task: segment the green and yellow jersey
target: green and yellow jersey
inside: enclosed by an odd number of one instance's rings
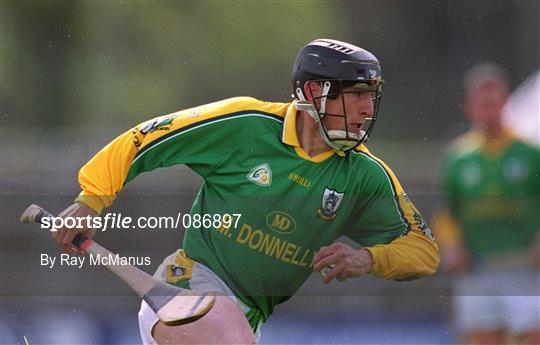
[[[448,236],[450,243],[455,236],[464,243],[465,247],[479,262],[492,256],[523,252],[531,246],[540,227],[540,149],[515,138],[509,131],[496,141],[487,141],[482,133],[473,131],[455,140],[444,167],[444,186],[450,213],[454,226],[448,226],[446,230],[460,233]]]
[[[296,111],[294,103],[271,103],[245,97],[239,97],[181,111],[148,121],[124,133],[105,147],[80,170],[79,179],[83,191],[77,199],[99,212],[112,203],[115,196],[125,184],[143,172],[176,164],[185,164],[205,179],[191,210],[191,215],[242,214],[236,227],[191,227],[186,230],[183,247],[188,256],[212,269],[244,303],[258,311],[256,318],[267,319],[276,305],[293,295],[312,272],[310,266],[313,256],[319,248],[330,244],[343,234],[370,250],[374,260],[373,275],[398,280],[414,279],[434,273],[439,263],[438,248],[426,224],[390,169],[362,145],[347,154],[331,151],[311,157],[300,147],[296,131]]]

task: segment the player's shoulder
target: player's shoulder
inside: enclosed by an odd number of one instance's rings
[[[453,139],[447,146],[445,155],[448,162],[456,162],[460,161],[465,160],[474,155],[480,150],[484,142],[484,137],[479,131],[471,130]]]
[[[479,131],[471,130],[459,136],[451,141],[448,147],[449,152],[457,155],[470,153],[479,149],[483,143],[484,139],[482,134]]]
[[[375,181],[386,185],[388,181],[392,181],[392,184],[397,182],[397,179],[390,167],[380,158],[376,156],[363,144],[357,147],[353,150],[351,152],[353,166],[363,173],[364,178],[369,179],[369,184]]]
[[[354,161],[357,163],[361,162],[364,163],[364,162],[368,164],[369,166],[376,167],[382,164],[386,164],[382,161],[382,159],[374,155],[368,148],[365,144],[361,144],[351,151],[353,153]]]
[[[512,144],[510,155],[515,159],[522,160],[526,161],[536,169],[540,168],[540,147],[526,140],[516,137],[515,137]]]
[[[282,120],[285,116],[289,103],[271,102],[264,101],[251,97],[234,97],[192,108],[184,111],[193,114],[191,115],[206,117],[220,117],[227,116],[272,118],[276,120]]]
[[[290,104],[286,103],[266,102],[250,97],[236,97],[177,111],[166,115],[156,117],[140,124],[136,135],[145,136],[148,142],[187,131],[214,131],[219,125],[219,131],[227,134],[227,128],[230,133],[238,133],[243,131],[252,135],[281,130],[284,117]],[[138,141],[143,140],[139,137]]]
[[[235,97],[181,110],[148,120],[140,125],[140,130],[143,135],[152,134],[159,137],[171,132],[183,131],[188,129],[211,128],[207,125],[219,124],[221,128],[229,127],[233,130],[238,130],[242,128],[246,128],[267,130],[270,128],[278,128],[282,126],[283,119],[290,104],[286,103],[268,102],[263,101],[250,97]]]

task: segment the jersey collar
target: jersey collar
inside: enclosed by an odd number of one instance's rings
[[[284,121],[282,137],[282,142],[287,145],[293,146],[297,154],[304,159],[312,162],[319,163],[327,159],[335,154],[341,156],[345,156],[344,152],[331,150],[324,152],[313,157],[309,156],[303,149],[300,145],[297,134],[296,127],[296,120],[298,112],[295,106],[296,100],[289,104]]]
[[[475,130],[478,136],[482,150],[489,156],[496,155],[506,150],[509,145],[515,140],[515,136],[510,129],[504,128],[502,131],[500,136],[495,140],[488,140],[484,132],[479,130]]]

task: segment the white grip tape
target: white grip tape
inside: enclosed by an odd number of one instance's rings
[[[326,266],[322,269],[319,272],[319,273],[323,279],[335,266],[335,264],[329,264],[331,265]]]

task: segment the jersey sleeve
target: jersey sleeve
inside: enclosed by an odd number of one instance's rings
[[[245,97],[240,97],[181,111],[149,120],[125,132],[108,144],[80,169],[79,180],[82,191],[76,201],[86,204],[99,213],[113,202],[117,193],[129,182],[141,173],[177,164],[185,164],[204,178],[225,160],[243,141],[235,140],[242,132],[245,137],[250,135],[249,123],[235,120],[245,117],[246,113],[264,116],[279,116],[264,111],[273,111],[272,104]]]
[[[386,164],[372,155],[366,154],[375,165],[372,181],[367,181],[371,190],[368,195],[364,195],[359,202],[360,206],[355,222],[346,235],[363,246],[370,252],[373,258],[373,265],[372,274],[382,278],[398,280],[408,280],[420,278],[434,273],[438,267],[440,259],[439,250],[431,231],[423,217],[406,194],[396,177]]]

